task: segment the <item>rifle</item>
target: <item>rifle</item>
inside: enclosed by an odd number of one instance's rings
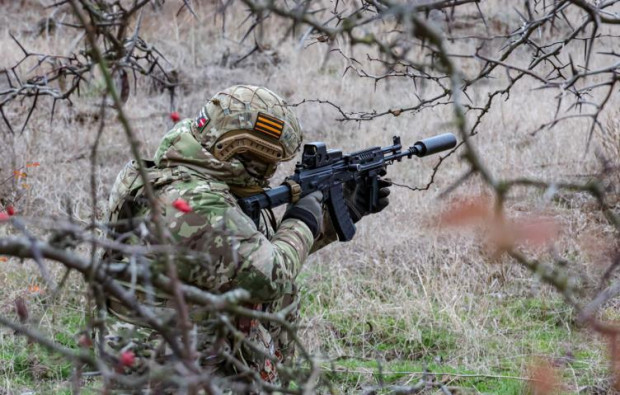
[[[379,190],[378,183],[379,177],[385,175],[387,166],[405,157],[409,159],[413,156],[421,157],[441,152],[456,146],[456,138],[452,133],[446,133],[418,141],[411,147],[402,151],[400,136],[393,136],[393,145],[385,147],[374,147],[344,155],[341,150],[328,150],[324,142],[315,142],[304,145],[301,161],[297,163],[294,174],[286,179],[282,185],[251,196],[239,199],[238,203],[241,208],[258,226],[262,209],[275,207],[296,201],[300,198],[319,190],[323,192],[329,212],[340,241],[348,241],[352,239],[356,231],[355,225],[349,214],[343,192],[343,184],[351,180],[366,185],[369,195],[369,211],[373,212],[377,207]]]

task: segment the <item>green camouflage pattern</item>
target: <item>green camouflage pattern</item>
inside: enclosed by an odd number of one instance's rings
[[[259,112],[266,113],[284,121],[284,128],[278,141],[284,149],[283,162],[292,159],[298,151],[302,141],[301,127],[295,115],[284,100],[276,94],[267,88],[247,85],[236,85],[218,93],[204,105],[194,122],[194,136],[207,150],[211,150],[216,141],[229,132],[237,130],[252,130]]]
[[[200,143],[210,139],[197,132],[195,120],[188,119],[180,122],[165,135],[154,158],[154,163],[147,163],[148,180],[154,187],[166,230],[178,246],[201,253],[201,259],[181,255],[174,258],[179,278],[184,282],[217,294],[240,287],[250,292],[252,306],[270,312],[279,311],[293,303],[298,307],[298,294],[294,282],[314,244],[313,236],[307,225],[296,219],[288,219],[280,223],[275,231],[263,222],[259,228],[240,209],[229,187],[261,188],[267,185],[249,176],[240,161],[220,162]],[[260,373],[264,380],[278,382],[278,374],[268,355],[283,361],[294,353],[290,337],[278,324],[253,322],[237,324],[253,347],[231,336],[226,339],[225,345],[215,343],[218,321],[195,306],[190,306],[199,360],[203,366],[211,366],[216,373],[227,374],[236,373],[216,353],[223,348],[230,351],[240,360]],[[122,305],[111,300],[104,346],[110,355],[117,355],[122,351],[132,350],[138,358],[131,371],[144,372],[150,363],[158,363],[169,357],[159,336],[124,309]],[[129,162],[120,172],[111,191],[109,220],[113,222],[134,217],[149,217],[149,207],[141,202],[143,182],[139,176],[135,162]],[[178,322],[175,309],[167,297],[145,289],[138,284],[133,290],[144,303],[150,306],[172,323]],[[174,208],[172,204],[176,199],[184,199],[191,207],[191,212],[184,213]],[[148,261],[152,272],[165,272],[165,267],[161,260],[156,258]],[[131,243],[149,243],[135,234],[125,242]],[[295,322],[299,312],[294,307],[286,319]],[[115,261],[128,262],[128,257],[116,256]]]
[[[268,185],[265,181],[259,181],[248,174],[240,161],[236,159],[224,162],[220,161],[213,156],[208,148],[199,143],[200,134],[194,121],[189,119],[178,122],[175,127],[165,135],[154,157],[155,165],[159,168],[172,168],[181,166],[194,171],[197,176],[206,175],[227,185],[247,187],[259,186],[264,187]]]

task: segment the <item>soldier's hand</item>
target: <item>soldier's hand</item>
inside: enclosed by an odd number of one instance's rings
[[[289,206],[283,217],[283,220],[291,218],[300,220],[306,224],[310,229],[315,238],[320,234],[323,221],[323,211],[322,207],[323,195],[321,191],[316,191],[302,198],[293,205]]]
[[[390,179],[378,179],[378,185],[379,189],[377,206],[370,210],[370,186],[359,184],[354,181],[347,182],[344,186],[344,194],[346,203],[349,209],[349,213],[352,219],[355,223],[368,214],[380,212],[389,205],[389,196],[392,183]]]

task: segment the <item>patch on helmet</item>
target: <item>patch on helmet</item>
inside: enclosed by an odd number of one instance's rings
[[[201,131],[207,126],[209,122],[209,118],[205,115],[204,109],[200,111],[200,113],[195,120],[195,125],[199,132],[203,132]]]
[[[266,114],[259,112],[254,126],[254,130],[258,132],[263,133],[273,138],[278,139],[281,137],[284,126],[284,121]]]

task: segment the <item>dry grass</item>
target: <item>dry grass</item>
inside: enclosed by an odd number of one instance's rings
[[[602,385],[606,380],[605,350],[597,338],[574,326],[572,315],[555,294],[507,258],[495,258],[475,235],[449,233],[433,225],[448,202],[436,197],[466,170],[456,155],[447,161],[427,193],[394,188],[390,206],[383,214],[363,219],[353,242],[332,245],[310,257],[299,279],[305,293],[302,335],[311,351],[324,360],[339,388],[354,391],[376,379],[379,362],[389,382],[414,382],[422,371],[523,377],[533,356],[555,360],[569,391],[588,385]],[[174,109],[190,118],[216,90],[238,83],[264,85],[284,95],[292,104],[307,98],[330,99],[349,111],[395,108],[415,101],[411,83],[381,82],[377,86],[350,73],[343,75],[347,62],[318,44],[301,50],[298,42],[270,40],[271,49],[230,68],[231,60],[251,49],[251,41],[239,45],[243,12],[236,10],[228,15],[225,34],[213,5],[200,5],[201,21],[196,21],[184,13],[175,19],[176,6],[167,3],[162,14],[146,13],[145,35],[158,46],[182,77],[182,88]],[[502,102],[486,117],[475,141],[482,157],[497,176],[518,175],[547,179],[582,180],[602,168],[594,152],[602,152],[618,169],[619,143],[618,113],[608,115],[607,134],[595,136],[594,149],[584,155],[587,125],[580,122],[565,123],[531,137],[530,132],[553,117],[554,92],[532,91],[527,83],[515,87],[509,101]],[[67,199],[77,220],[87,221],[92,211],[89,196],[88,157],[96,131],[98,81],[92,81],[92,91],[87,91],[70,107],[62,105],[50,125],[47,105],[38,110],[26,131],[17,137],[4,133],[0,151],[0,179],[11,176],[12,170],[34,160],[42,166],[28,170],[28,190],[16,185],[23,195],[16,206],[26,216],[63,215]],[[512,216],[543,215],[554,218],[561,228],[555,250],[575,263],[574,271],[598,276],[607,264],[611,233],[590,201],[579,195],[555,200],[527,191],[519,191],[511,204]],[[370,145],[387,145],[397,133],[407,144],[425,136],[450,130],[450,108],[442,107],[359,123],[341,123],[333,107],[305,103],[297,108],[308,141],[321,140],[347,151]],[[11,315],[16,296],[25,297],[31,309],[31,323],[70,342],[83,322],[84,296],[77,277],[60,299],[45,305],[46,298],[28,292],[28,285],[39,281],[33,263],[0,262],[0,313]],[[12,394],[32,387],[38,390],[68,388],[66,372],[53,367],[50,357],[39,353],[21,362],[23,346],[6,329],[0,329],[0,387]],[[28,3],[27,10],[10,3],[0,3],[2,26],[0,40],[0,68],[12,64],[20,54],[8,35],[10,29],[31,50],[65,51],[71,42],[63,28],[38,38],[29,32],[43,11],[40,6]],[[146,156],[153,153],[163,133],[172,125],[167,116],[171,109],[168,95],[140,82],[126,105]],[[109,114],[109,123],[99,147],[97,214],[101,217],[113,179],[130,154],[119,126]],[[425,184],[437,159],[429,158],[395,164],[389,174],[397,182],[417,186]],[[521,392],[519,379],[483,377],[454,378],[453,383],[467,392]],[[461,196],[478,196],[487,193],[482,183],[473,179],[455,192]],[[23,117],[28,108],[26,103],[14,107],[12,116]],[[1,185],[0,198],[15,192],[12,185]],[[291,163],[278,172],[278,180],[291,170]],[[510,24],[494,4],[500,23]],[[499,72],[493,86],[505,83]],[[609,308],[606,313],[617,319],[618,312]],[[619,107],[617,95],[609,108]],[[482,89],[472,94],[484,98]],[[609,185],[619,185],[617,176]]]

